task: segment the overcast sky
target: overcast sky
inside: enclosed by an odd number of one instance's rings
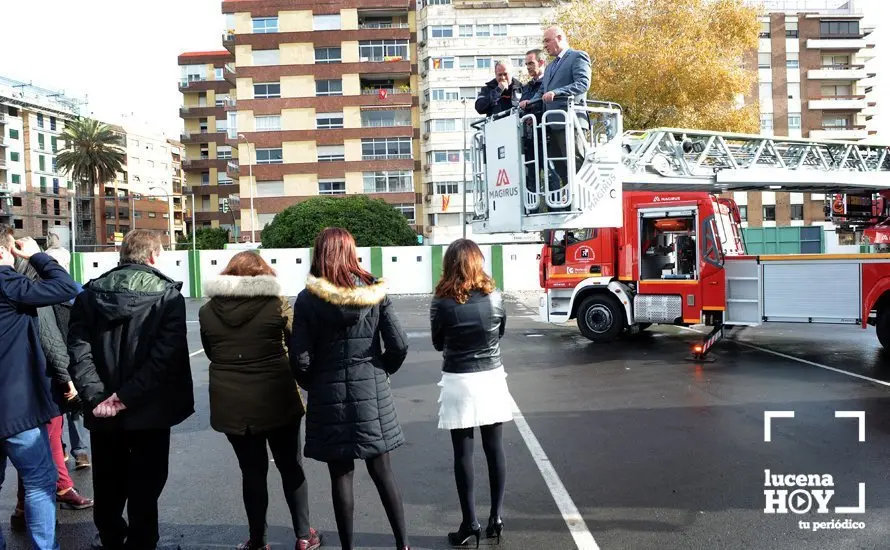
[[[147,123],[177,139],[182,126],[177,113],[183,98],[177,88],[180,74],[176,56],[185,51],[222,49],[221,36],[224,25],[220,0],[154,0],[150,2],[135,2],[116,0],[34,0],[27,2],[0,1],[0,75],[75,95],[88,97],[89,103],[85,113],[112,122],[130,114],[142,124]],[[885,0],[856,0],[866,16],[866,22],[880,27],[875,34],[878,56],[868,69],[879,74],[877,85],[883,90],[879,106],[884,116],[879,117],[879,141],[890,143],[890,85],[890,54],[890,13]],[[884,3],[884,13],[878,14],[877,7]]]

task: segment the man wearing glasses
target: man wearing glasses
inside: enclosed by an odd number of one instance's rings
[[[489,117],[510,109],[518,105],[522,92],[522,84],[515,78],[511,78],[506,65],[498,61],[495,66],[496,78],[486,83],[481,89],[475,103],[475,109],[481,115]]]

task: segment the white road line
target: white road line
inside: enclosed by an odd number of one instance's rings
[[[563,518],[571,533],[576,545],[579,550],[599,550],[599,547],[588,529],[584,520],[539,442],[529,426],[523,414],[513,399],[513,407],[514,421],[545,481]]]
[[[869,382],[887,387],[890,387],[890,382],[882,381],[866,376],[854,373],[812,361],[776,351],[730,338],[725,338],[739,345],[777,356],[813,366],[848,376],[864,380]],[[704,334],[703,332],[689,327],[679,327],[700,334]]]
[[[203,353],[204,351],[204,349],[202,348],[194,352],[190,353],[189,358],[194,357]]]

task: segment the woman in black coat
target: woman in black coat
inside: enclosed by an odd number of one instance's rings
[[[342,547],[347,550],[353,549],[353,476],[355,458],[364,460],[384,506],[400,550],[408,547],[402,499],[390,467],[389,452],[402,445],[404,441],[389,383],[389,376],[400,368],[407,355],[407,338],[394,313],[383,282],[359,267],[354,238],[347,230],[327,227],[316,239],[310,273],[306,285],[295,300],[292,342],[290,348],[290,359],[298,384],[308,391],[305,456],[327,463],[331,477],[335,516]]]

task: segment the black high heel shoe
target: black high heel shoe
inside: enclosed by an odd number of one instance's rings
[[[493,516],[489,518],[488,525],[486,529],[486,538],[492,538],[497,537],[497,542],[499,545],[502,531],[503,531],[503,522],[501,518]]]
[[[461,524],[457,532],[452,532],[448,533],[448,537],[449,543],[453,546],[464,546],[468,544],[471,538],[475,536],[476,542],[476,548],[479,548],[479,543],[481,535],[481,526],[477,523],[473,525]]]

